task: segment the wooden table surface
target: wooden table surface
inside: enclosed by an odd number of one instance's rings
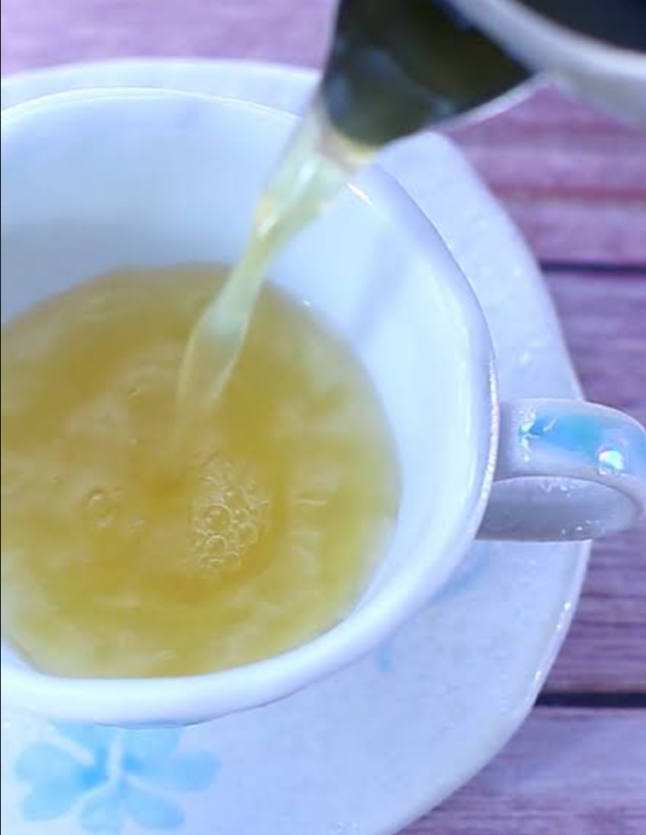
[[[613,122],[547,89],[506,114],[453,135],[515,219],[543,267],[560,312],[574,360],[589,398],[624,409],[646,423],[646,137]],[[532,716],[501,756],[469,785],[432,814],[409,829],[405,835],[646,835],[646,528],[610,539],[596,547],[581,604],[569,638]],[[229,57],[271,60],[312,66],[320,64],[330,18],[331,0],[40,0],[2,0],[2,73],[63,62],[139,55]]]

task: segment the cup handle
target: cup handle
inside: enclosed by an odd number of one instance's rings
[[[478,536],[487,539],[509,539],[523,541],[589,540],[634,526],[646,510],[646,431],[637,421],[616,410],[576,400],[528,399],[501,404],[499,450],[491,495]]]

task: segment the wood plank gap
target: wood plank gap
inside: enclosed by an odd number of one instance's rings
[[[603,276],[611,275],[623,277],[633,276],[646,278],[646,264],[634,263],[591,262],[571,260],[563,260],[541,259],[538,263],[544,272],[549,274],[568,273],[584,273]]]
[[[582,692],[568,692],[566,693],[545,693],[540,696],[537,702],[538,706],[547,708],[580,709],[627,710],[646,710],[646,692],[624,692],[610,693]]]

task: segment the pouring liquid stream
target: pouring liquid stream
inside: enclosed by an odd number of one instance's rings
[[[241,258],[233,268],[224,285],[208,305],[191,334],[180,370],[175,448],[183,449],[190,440],[192,430],[204,423],[213,412],[233,372],[245,342],[256,304],[272,259],[285,246],[308,224],[317,218],[348,182],[353,172],[370,159],[374,149],[341,137],[330,124],[319,98],[315,95],[301,123],[259,199],[249,239]]]
[[[347,183],[354,172],[370,161],[384,144],[446,118],[459,114],[507,90],[526,73],[478,32],[457,22],[441,3],[408,0],[400,7],[384,0],[341,0],[334,37],[323,77],[302,122],[260,198],[247,247],[223,287],[208,306],[191,335],[180,371],[175,447],[182,458],[194,430],[212,415],[233,371],[245,341],[262,285],[272,258],[309,223],[316,219]],[[473,61],[456,61],[456,56],[466,51]]]

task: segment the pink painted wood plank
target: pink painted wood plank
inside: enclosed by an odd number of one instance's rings
[[[595,550],[578,613],[559,660],[547,684],[547,690],[555,692],[646,692],[646,525],[639,530],[599,543]],[[625,410],[646,425],[646,275],[623,277],[615,275],[568,274],[550,275],[549,282],[564,323],[565,334],[576,366],[589,399]]]
[[[640,529],[611,539],[595,547],[580,603],[570,632],[545,688],[546,693],[629,693],[642,694],[646,700],[646,525]]]
[[[319,63],[323,54],[329,24],[335,3],[331,0],[188,0],[56,0],[2,0],[2,73],[65,62],[137,56],[234,57],[311,65]]]
[[[595,200],[615,200],[629,212],[634,202],[646,201],[646,133],[641,135],[617,126],[613,131],[594,133],[583,140],[577,148],[567,125],[549,130],[543,135],[538,132],[526,136],[523,128],[512,127],[506,123],[514,113],[513,109],[508,116],[500,115],[478,125],[477,139],[467,140],[461,132],[450,131],[449,135],[458,143],[475,166],[486,171],[488,182],[499,191],[514,196],[549,196]]]
[[[646,204],[627,206],[620,201],[604,201],[595,203],[585,200],[557,198],[544,194],[527,197],[499,196],[537,257],[543,260],[568,261],[590,263],[599,262],[642,265],[646,256],[646,240],[644,230],[646,222]],[[486,178],[486,172],[480,170],[481,174]]]
[[[465,788],[423,820],[407,829],[403,835],[644,835],[646,831],[646,710],[622,711],[554,710],[537,709],[502,754]]]
[[[637,418],[646,424],[646,269],[629,277],[616,274],[598,275],[589,272],[554,274],[548,275],[548,283],[562,319],[566,338],[577,370],[588,397],[631,412]]]

